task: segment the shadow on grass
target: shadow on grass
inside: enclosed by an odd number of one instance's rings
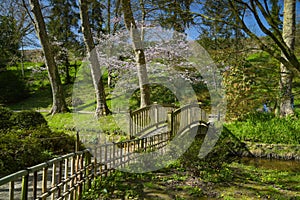
[[[24,100],[14,104],[8,105],[9,108],[13,110],[50,110],[52,105],[52,94],[50,85],[45,88],[40,89],[31,94],[28,98],[24,99]]]

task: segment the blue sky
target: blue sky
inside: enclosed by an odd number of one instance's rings
[[[258,35],[264,35],[257,25],[254,19],[250,16],[249,15],[247,19],[246,17],[246,23],[251,29],[253,31]],[[197,39],[199,35],[199,28],[195,27],[190,27],[186,32],[188,35],[190,39]],[[300,22],[300,1],[297,1],[297,6],[296,11],[297,9],[297,21]],[[201,12],[201,9],[202,5],[199,5],[199,4],[195,6],[192,6],[192,11],[195,12]],[[36,46],[28,46],[30,47],[25,47],[25,49],[29,49],[36,48]],[[262,21],[266,24],[264,20]],[[37,40],[36,38],[35,40]]]
[[[252,16],[248,16],[245,20],[246,23],[252,31],[256,34],[261,36],[265,35],[260,29],[257,24],[255,20]],[[191,39],[197,39],[199,35],[199,29],[195,27],[190,27],[186,32]],[[297,0],[296,15],[297,24],[298,23],[300,23],[300,1]],[[201,5],[197,5],[197,6],[192,7],[192,11],[195,12],[199,12],[200,9],[201,11]],[[263,22],[266,26],[267,27],[269,27],[266,22],[263,18],[262,16],[261,18]],[[283,0],[282,0],[281,4],[283,10]]]

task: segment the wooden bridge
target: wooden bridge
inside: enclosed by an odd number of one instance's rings
[[[129,124],[130,140],[119,142],[113,142],[95,146],[94,148],[89,150],[79,151],[62,156],[4,177],[0,179],[0,199],[20,199],[24,200],[31,199],[80,199],[83,190],[88,189],[95,178],[101,178],[107,176],[113,171],[119,167],[123,167],[136,161],[139,155],[144,152],[158,151],[163,154],[169,142],[176,136],[184,133],[195,126],[208,125],[209,121],[218,120],[220,116],[210,116],[202,109],[200,104],[192,104],[177,108],[173,106],[162,106],[156,104],[143,108],[130,113],[130,120]]]

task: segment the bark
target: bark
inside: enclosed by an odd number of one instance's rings
[[[123,12],[124,18],[124,22],[127,29],[130,33],[133,45],[133,49],[135,53],[137,68],[137,73],[138,75],[141,98],[140,107],[144,107],[148,105],[150,105],[150,90],[148,76],[146,66],[146,61],[143,47],[141,38],[141,34],[137,28],[133,15],[131,8],[130,1],[131,0],[122,0]]]
[[[79,1],[80,5],[80,16],[82,25],[81,26],[84,37],[84,40],[87,52],[91,65],[91,73],[95,90],[97,104],[95,113],[96,117],[102,116],[103,115],[107,115],[111,113],[107,105],[105,92],[102,75],[101,72],[100,64],[98,60],[97,53],[95,49],[95,46],[92,35],[88,16],[88,8],[87,1],[85,0],[81,0]]]
[[[68,112],[69,110],[66,104],[63,90],[57,66],[55,61],[54,56],[49,40],[43,16],[41,10],[39,0],[30,0],[30,4],[32,11],[34,15],[34,23],[36,32],[41,44],[45,58],[46,65],[48,70],[48,74],[51,85],[53,100],[53,104],[50,113],[53,114],[61,112]]]
[[[293,115],[295,113],[294,112],[292,104],[292,83],[293,75],[292,71],[290,71],[288,67],[283,64],[282,63],[280,67],[281,71],[280,84],[280,116],[284,117],[289,115]],[[291,50],[292,51],[294,51],[295,42],[296,16],[296,0],[285,0],[284,3],[284,8],[283,27],[282,36],[284,41]],[[283,52],[282,51],[282,56],[286,58]]]

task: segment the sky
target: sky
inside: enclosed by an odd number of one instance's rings
[[[245,22],[250,29],[256,34],[260,36],[264,36],[265,34],[261,31],[253,17],[248,15],[245,19]],[[188,34],[189,38],[196,40],[198,38],[199,34],[199,29],[196,27],[191,27],[185,32]],[[300,23],[300,1],[295,1],[297,2],[296,6],[296,19],[297,23]],[[201,5],[191,6],[192,12],[199,12],[200,9],[201,11]],[[266,27],[269,27],[263,17],[261,16],[262,21]],[[281,2],[282,8],[283,10],[283,0],[281,0]]]
[[[245,21],[246,23],[251,29],[253,31],[258,35],[263,36],[264,34],[259,28],[257,25],[257,24],[253,18],[254,17],[248,16]],[[195,40],[198,38],[199,34],[199,28],[197,27],[191,27],[186,30],[187,36],[188,34],[189,39],[194,40]],[[202,5],[192,5],[191,8],[192,12],[199,12],[199,10],[202,10]],[[300,1],[297,1],[297,9],[296,7],[297,13],[297,21],[300,22]],[[34,49],[38,47],[36,46],[33,45],[24,47],[26,49]],[[39,43],[38,39],[34,36],[31,36],[31,38]],[[263,20],[263,23],[266,24],[265,20]]]

